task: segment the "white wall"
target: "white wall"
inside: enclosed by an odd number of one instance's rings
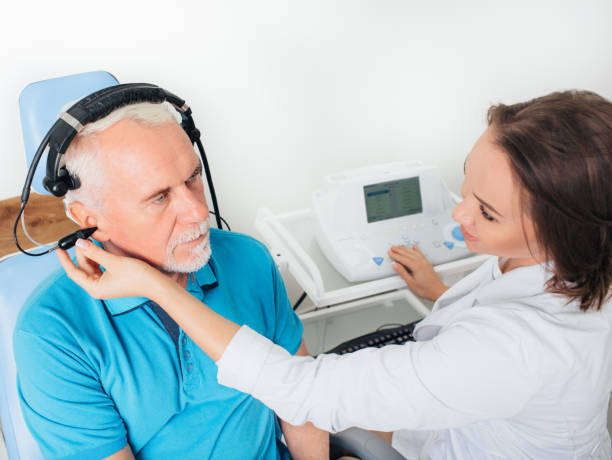
[[[459,191],[464,157],[485,125],[485,110],[492,101],[515,102],[564,88],[586,88],[612,99],[612,1],[475,1],[323,0],[295,1],[278,0],[168,1],[91,1],[21,2],[3,7],[0,35],[0,81],[2,141],[0,179],[0,200],[20,193],[25,171],[17,103],[19,91],[32,81],[97,69],[110,70],[121,82],[148,81],[165,87],[188,100],[204,135],[222,212],[234,229],[253,234],[256,208],[265,205],[278,212],[308,207],[311,193],[326,173],[373,163],[415,158],[438,164],[452,189]]]

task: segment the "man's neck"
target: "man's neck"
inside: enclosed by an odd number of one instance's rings
[[[175,281],[182,287],[185,289],[187,288],[188,277],[190,275],[186,273],[168,273],[164,272],[165,275],[169,277]]]
[[[174,280],[178,284],[185,289],[187,288],[188,276],[190,275],[186,273],[168,272],[160,270],[163,274]],[[136,257],[133,255],[128,253],[110,241],[106,241],[102,243],[105,250],[111,253],[122,256],[131,257]],[[143,261],[150,263],[149,261],[145,260]]]

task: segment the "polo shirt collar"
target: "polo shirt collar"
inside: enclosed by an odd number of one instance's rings
[[[106,307],[113,317],[115,316],[127,313],[141,307],[151,300],[143,297],[125,297],[121,298],[107,299],[103,301]],[[201,289],[208,289],[214,287],[218,284],[214,269],[215,263],[212,255],[206,265],[195,273],[191,273],[188,278],[188,290],[193,290],[195,287],[192,282],[193,276]],[[101,243],[94,240],[95,245],[103,247]]]
[[[142,306],[148,302],[149,302],[149,299],[141,297],[126,297],[124,298],[107,299],[103,301],[112,316],[115,316],[127,313]]]
[[[202,268],[195,273],[195,279],[197,283],[201,288],[206,289],[216,286],[218,282],[215,272],[216,270],[216,264],[213,256],[211,255],[207,264]]]

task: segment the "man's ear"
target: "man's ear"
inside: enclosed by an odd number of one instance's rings
[[[99,227],[93,234],[92,237],[96,240],[102,242],[108,241],[110,238],[104,227],[101,216],[97,211],[88,207],[80,201],[74,201],[67,204],[64,202],[65,211],[67,216],[82,228]]]

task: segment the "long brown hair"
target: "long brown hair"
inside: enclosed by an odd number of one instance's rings
[[[553,275],[545,286],[548,292],[564,295],[571,301],[579,301],[581,310],[599,310],[610,297],[610,288],[612,280],[611,250],[612,228],[612,103],[595,93],[583,91],[567,91],[554,93],[522,103],[510,105],[499,104],[490,107],[487,119],[499,146],[507,153],[515,178],[521,186],[523,208],[534,223],[537,241],[547,260],[553,262]]]

